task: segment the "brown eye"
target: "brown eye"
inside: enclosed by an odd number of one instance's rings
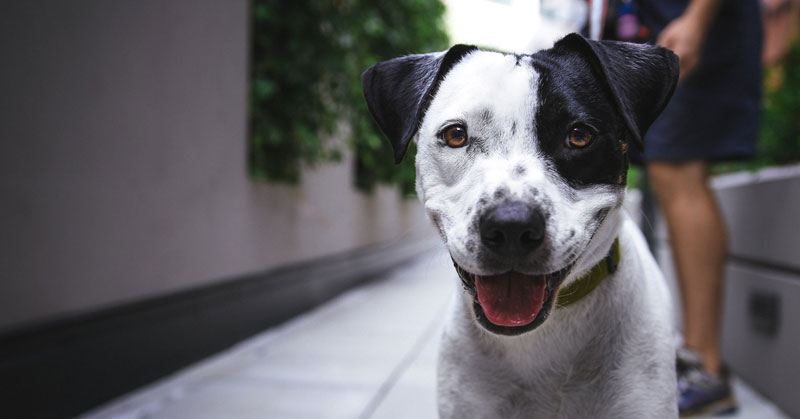
[[[442,136],[448,146],[455,148],[465,146],[467,138],[467,133],[466,128],[462,125],[453,125],[448,127],[443,131]]]
[[[588,128],[579,126],[572,128],[567,139],[567,146],[573,148],[581,148],[585,147],[591,143],[592,139],[592,132]]]

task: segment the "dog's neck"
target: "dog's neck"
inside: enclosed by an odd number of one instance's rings
[[[604,260],[609,253],[612,246],[619,234],[622,223],[626,215],[622,206],[622,199],[618,206],[609,212],[602,224],[597,230],[583,253],[576,262],[572,270],[564,282],[563,287],[567,287],[573,282],[587,275],[593,268]]]
[[[605,258],[599,262],[586,274],[570,283],[569,285],[561,288],[558,294],[556,305],[559,308],[564,308],[580,300],[594,290],[606,277],[615,272],[620,260],[620,248],[618,237],[614,242]]]

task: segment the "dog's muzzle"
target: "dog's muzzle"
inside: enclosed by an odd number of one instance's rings
[[[546,319],[553,305],[554,294],[569,272],[571,266],[550,274],[530,275],[514,271],[488,276],[473,274],[463,269],[454,260],[454,265],[466,291],[473,296],[473,307],[477,320],[483,327],[492,332],[505,335],[517,335],[535,329]]]

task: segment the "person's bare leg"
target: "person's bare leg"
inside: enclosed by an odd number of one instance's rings
[[[723,266],[727,248],[727,235],[723,219],[715,198],[708,184],[707,164],[700,161],[686,162],[649,162],[647,169],[652,187],[666,221],[683,304],[684,339],[686,346],[696,351],[702,357],[705,369],[715,375],[719,375],[721,362],[719,344],[721,302],[723,278]]]

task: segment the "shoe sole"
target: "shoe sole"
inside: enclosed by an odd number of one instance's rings
[[[735,413],[739,410],[734,396],[731,395],[727,397],[714,402],[708,405],[686,412],[680,413],[680,418],[694,418],[708,416],[717,416],[730,415]]]

